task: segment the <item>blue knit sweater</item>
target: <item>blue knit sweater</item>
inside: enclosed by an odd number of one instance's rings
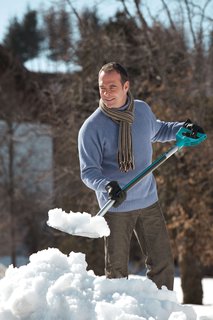
[[[156,119],[149,106],[144,102],[139,100],[135,100],[135,119],[132,125],[132,130],[133,148],[135,163],[135,169],[127,172],[120,172],[117,161],[118,139],[119,125],[110,118],[105,115],[99,107],[84,123],[79,132],[78,142],[81,177],[83,181],[87,186],[95,191],[100,208],[107,202],[108,198],[105,188],[106,184],[113,180],[118,181],[119,185],[123,187],[138,174],[151,164],[152,160],[152,143],[157,141],[164,142],[174,140],[177,132],[183,123],[175,122],[164,122]],[[149,175],[127,192],[127,199],[117,208],[112,207],[109,211],[116,212],[125,212],[147,207],[155,203],[158,199],[156,184],[153,174]]]

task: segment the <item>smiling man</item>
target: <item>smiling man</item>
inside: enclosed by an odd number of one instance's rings
[[[174,271],[173,260],[169,240],[163,215],[159,204],[155,178],[151,173],[126,193],[122,188],[152,163],[152,143],[157,141],[162,142],[175,140],[177,132],[182,125],[186,126],[191,125],[190,130],[197,130],[197,126],[191,123],[167,122],[157,120],[151,109],[144,101],[134,100],[130,90],[130,82],[127,72],[123,66],[115,62],[110,62],[101,68],[98,79],[100,98],[99,106],[89,118],[83,124],[79,132],[78,142],[81,177],[83,181],[87,186],[95,191],[100,207],[104,206],[108,199],[112,199],[116,201],[105,217],[110,229],[110,236],[105,239],[105,273],[107,278],[115,278],[128,277],[128,266],[130,243],[133,231],[135,234],[141,249],[146,258],[147,275],[160,289],[164,284],[168,289],[173,290]]]
[[[109,108],[119,108],[124,105],[125,105],[127,98],[127,93],[129,89],[129,84],[128,77],[127,73],[125,76],[125,70],[123,70],[122,76],[117,72],[114,70],[106,72],[104,67],[100,70],[99,75],[99,86],[100,96],[104,104]]]

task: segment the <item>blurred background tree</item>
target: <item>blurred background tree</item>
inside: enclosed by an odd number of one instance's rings
[[[54,61],[62,61],[66,63],[70,61],[72,57],[72,29],[71,25],[70,16],[68,12],[63,8],[57,10],[52,7],[44,15],[44,33],[46,34],[46,38],[48,43],[47,47],[48,51],[48,58]]]
[[[41,31],[38,27],[37,16],[37,11],[28,9],[24,16],[22,21],[20,23],[16,17],[11,21],[6,34],[3,40],[4,46],[16,56],[21,62],[25,62],[38,56],[40,50],[40,46],[43,39]]]

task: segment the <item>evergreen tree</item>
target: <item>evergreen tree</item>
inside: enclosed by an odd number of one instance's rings
[[[37,16],[37,12],[33,10],[34,11],[28,11],[25,15],[23,19],[22,26],[23,40],[24,48],[23,57],[24,61],[26,61],[35,57],[38,55],[40,48],[40,44],[42,40],[42,37],[41,32],[38,28]]]
[[[26,14],[24,15],[23,19],[20,23],[15,16],[9,25],[8,30],[4,38],[3,43],[7,49],[9,49],[22,63],[26,61],[36,57],[39,53],[41,40],[42,40],[41,33],[37,25],[37,12],[34,10],[28,10]]]
[[[8,30],[4,38],[3,43],[7,49],[8,49],[16,56],[20,58],[22,61],[23,49],[22,28],[16,17],[14,17],[11,21],[9,25]]]

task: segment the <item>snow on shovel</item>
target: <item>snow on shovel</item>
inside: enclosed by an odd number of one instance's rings
[[[71,212],[68,214],[60,209],[53,209],[48,212],[49,218],[47,222],[48,225],[54,228],[72,235],[74,235],[92,238],[96,238],[105,236],[109,236],[110,232],[109,228],[106,221],[103,217],[106,213],[114,204],[115,200],[108,200],[108,201],[93,218],[90,214],[84,212],[83,214],[79,212],[75,213]],[[176,133],[176,141],[175,145],[166,152],[159,156],[151,165],[146,168],[134,178],[126,185],[122,189],[123,191],[127,191],[140,181],[146,176],[157,168],[170,157],[176,152],[183,147],[188,146],[193,146],[199,144],[207,138],[207,134],[198,132],[194,134],[188,129],[183,127]]]
[[[77,212],[73,212],[67,213],[58,208],[49,210],[48,214],[49,218],[47,222],[49,226],[54,228],[72,235],[82,236],[92,238],[97,238],[105,236],[109,236],[110,232],[109,228],[105,219],[100,216],[96,216],[92,217],[89,213],[83,212],[84,213]]]

